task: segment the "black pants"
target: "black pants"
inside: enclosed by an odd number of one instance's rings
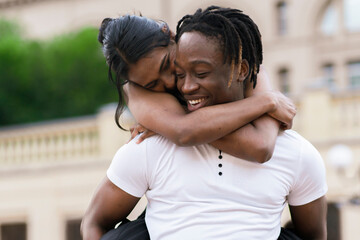
[[[278,240],[301,240],[301,238],[297,236],[293,230],[285,228],[281,228],[281,230],[280,234],[278,238]]]
[[[145,212],[139,216],[137,220],[131,221],[127,221],[122,223],[115,229],[111,230],[104,235],[100,240],[150,240],[149,234],[146,225],[144,217],[145,217]],[[288,229],[282,228],[278,240],[301,240],[292,230]]]
[[[132,221],[127,220],[122,222],[116,229],[113,229],[108,232],[103,236],[102,236],[101,240],[150,240],[150,237],[146,226],[145,219],[145,210],[136,220]]]

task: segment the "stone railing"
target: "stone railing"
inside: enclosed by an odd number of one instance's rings
[[[310,89],[303,97],[299,103],[299,109],[297,119],[298,123],[296,126],[298,131],[303,134],[307,138],[315,142],[321,142],[352,141],[360,141],[360,91],[332,92],[324,88],[317,89]]]
[[[119,130],[115,124],[113,118],[115,109],[111,106],[106,106],[97,115],[83,117],[21,125],[0,128],[0,170],[17,169],[33,167],[56,166],[60,164],[88,162],[95,161],[110,160],[115,152],[128,138],[128,133]]]
[[[14,127],[0,129],[0,164],[3,166],[38,164],[70,161],[74,159],[81,160],[95,158],[99,156],[99,136],[95,117],[82,118],[62,121],[58,121]]]
[[[333,121],[334,131],[334,137],[341,138],[360,138],[360,91],[356,92],[343,94],[334,95],[331,102],[332,108]]]

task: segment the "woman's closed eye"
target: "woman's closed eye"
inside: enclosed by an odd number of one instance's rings
[[[149,83],[144,86],[145,88],[150,89],[155,88],[157,85],[159,80],[155,80]]]
[[[162,70],[163,71],[168,70],[170,66],[170,57],[168,56],[165,64]]]
[[[180,79],[185,77],[185,74],[184,73],[176,72],[175,74],[176,78]]]

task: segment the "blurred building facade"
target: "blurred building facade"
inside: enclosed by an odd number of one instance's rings
[[[327,171],[329,211],[329,239],[357,239],[360,234],[360,205],[359,201],[360,189],[360,43],[360,3],[356,0],[305,0],[301,1],[289,0],[254,0],[220,1],[202,0],[196,4],[189,0],[178,1],[162,0],[146,1],[142,0],[126,1],[105,0],[45,1],[0,0],[0,17],[15,19],[23,25],[26,36],[33,38],[47,38],[88,25],[98,26],[104,17],[115,17],[120,14],[141,12],[145,16],[166,20],[174,30],[178,19],[188,13],[192,13],[199,7],[205,7],[212,4],[242,9],[253,18],[258,25],[263,37],[264,51],[264,64],[270,76],[274,87],[285,93],[295,101],[298,107],[294,128],[316,146],[323,157]],[[103,108],[97,115],[87,117],[3,128],[0,131],[0,240],[9,239],[5,236],[18,236],[14,239],[41,240],[45,239],[66,240],[78,239],[76,232],[81,218],[97,185],[105,175],[106,170],[116,149],[128,140],[129,135],[117,129],[113,120],[114,108]]]

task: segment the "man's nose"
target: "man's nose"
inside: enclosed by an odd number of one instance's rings
[[[184,82],[182,86],[181,85],[181,90],[183,94],[191,94],[198,90],[199,89],[199,85],[198,84],[192,77],[187,75],[184,80]]]

